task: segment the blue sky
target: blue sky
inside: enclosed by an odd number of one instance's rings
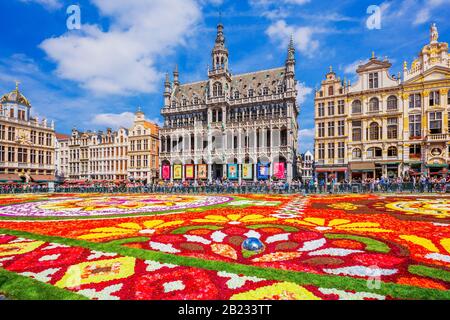
[[[450,42],[448,17],[450,0],[412,0],[378,1],[345,0],[337,1],[298,0],[81,0],[5,0],[0,2],[0,92],[5,93],[14,89],[14,80],[20,80],[23,94],[32,102],[34,115],[56,121],[57,132],[70,133],[71,128],[99,130],[108,127],[129,126],[133,113],[140,105],[149,120],[160,121],[164,74],[179,65],[181,82],[205,79],[220,12],[230,53],[230,66],[234,74],[276,67],[284,64],[288,39],[293,35],[297,51],[296,77],[299,83],[301,111],[300,118],[300,151],[312,149],[314,124],[313,95],[331,64],[342,78],[355,79],[356,64],[370,58],[372,50],[380,57],[388,57],[393,64],[392,75],[401,71],[403,60],[411,62],[428,40],[430,22],[437,22],[441,41]],[[82,30],[68,30],[66,8],[74,3],[81,7]],[[369,30],[366,26],[368,5],[378,5],[381,9],[381,29]]]

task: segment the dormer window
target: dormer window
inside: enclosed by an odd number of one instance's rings
[[[199,100],[198,97],[194,97],[193,103],[195,104],[193,105],[198,105],[199,104]]]
[[[263,90],[263,95],[268,95],[269,93],[269,89],[266,87],[264,87]]]
[[[182,106],[185,107],[187,106],[187,100],[185,97],[182,101]]]
[[[278,94],[281,94],[283,91],[283,86],[282,85],[278,85],[277,90]]]
[[[378,77],[378,73],[369,73],[369,89],[379,88]]]
[[[234,94],[234,99],[239,99],[240,98],[240,94],[239,91],[235,91]]]
[[[249,89],[248,93],[248,97],[253,97],[254,95],[254,90],[253,89]]]
[[[172,107],[175,108],[177,107],[177,104],[175,100],[173,100],[172,103]]]

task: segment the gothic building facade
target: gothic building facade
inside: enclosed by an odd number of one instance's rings
[[[164,118],[164,125],[160,132],[161,151],[160,156],[160,177],[166,180],[206,180],[227,179],[237,181],[252,181],[268,179],[292,180],[296,166],[298,125],[297,120],[299,109],[296,100],[297,96],[295,74],[295,50],[291,39],[285,65],[272,69],[243,74],[232,74],[229,67],[229,53],[225,43],[223,25],[219,24],[217,28],[217,35],[212,53],[212,67],[208,71],[206,80],[192,83],[180,84],[178,69],[173,74],[173,82],[166,76],[164,95],[164,104],[161,113]]]

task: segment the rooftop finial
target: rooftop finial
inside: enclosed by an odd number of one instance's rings
[[[332,73],[333,72],[333,68],[331,64],[329,67],[329,73]]]
[[[20,81],[16,80],[15,79],[16,89],[17,93],[19,90]]]
[[[377,58],[375,56],[375,51],[372,51],[372,59],[373,59]]]
[[[438,30],[436,24],[434,23],[433,22],[430,28],[430,43],[437,43],[439,34],[438,35]]]

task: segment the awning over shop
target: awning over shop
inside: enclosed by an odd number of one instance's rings
[[[17,174],[0,174],[0,182],[21,182],[24,180]]]
[[[32,175],[31,177],[34,182],[52,182],[56,181],[56,180],[55,176],[49,175]]]
[[[321,172],[319,173],[328,172],[346,172],[348,170],[347,167],[328,167],[326,168],[316,168],[316,172]]]
[[[371,172],[375,170],[375,163],[373,162],[353,162],[355,163],[350,163],[349,166],[350,170],[354,172]]]
[[[447,168],[450,166],[447,164],[427,164],[426,167],[431,168]]]

